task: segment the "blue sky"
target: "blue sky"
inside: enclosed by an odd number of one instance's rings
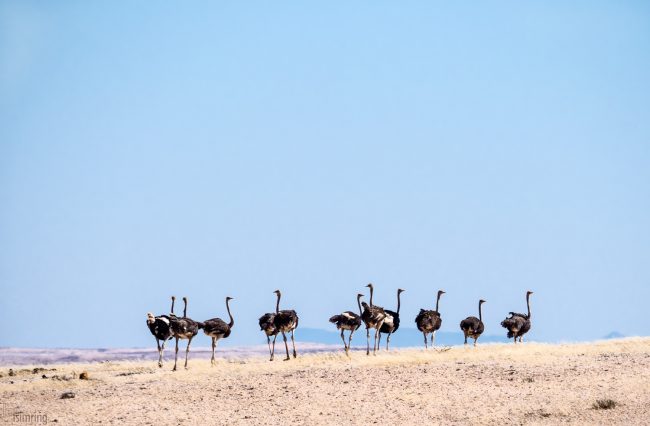
[[[196,3],[0,2],[0,321],[1,346],[64,347],[144,346],[153,343],[145,325],[145,312],[166,313],[170,294],[190,297],[190,315],[198,320],[225,315],[224,296],[232,296],[237,328],[226,345],[264,342],[256,317],[274,308],[273,289],[283,289],[283,307],[297,309],[303,327],[330,328],[329,315],[355,307],[355,295],[369,282],[375,282],[377,303],[394,309],[396,287],[403,287],[403,326],[410,326],[419,308],[433,306],[436,290],[444,288],[443,331],[456,331],[461,318],[475,314],[477,300],[484,297],[487,334],[503,333],[498,323],[511,310],[524,311],[524,292],[531,288],[535,322],[530,338],[541,340],[588,340],[616,330],[628,335],[648,335],[646,303],[650,297],[650,5],[640,1],[450,3],[446,2],[200,2]]]

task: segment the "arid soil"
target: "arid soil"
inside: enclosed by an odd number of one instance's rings
[[[558,345],[531,343],[517,344],[488,344],[477,347],[454,347],[448,350],[403,349],[368,357],[363,352],[353,352],[350,360],[341,353],[308,354],[284,363],[279,356],[273,363],[261,356],[222,360],[213,368],[206,359],[190,359],[190,368],[172,372],[171,352],[166,354],[166,365],[160,370],[155,363],[156,353],[152,351],[152,361],[60,364],[52,366],[4,366],[0,368],[0,393],[2,397],[2,420],[7,423],[106,424],[251,424],[342,424],[535,424],[650,424],[650,338],[630,338],[602,342]],[[609,408],[593,408],[598,400],[612,400],[616,406]],[[88,372],[86,381],[79,378],[81,372]],[[62,399],[62,395],[69,392],[75,396]]]

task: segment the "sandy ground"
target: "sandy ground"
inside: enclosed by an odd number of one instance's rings
[[[2,419],[7,423],[118,424],[421,424],[426,421],[436,424],[650,424],[650,338],[631,338],[583,344],[558,345],[530,343],[522,345],[488,344],[474,348],[454,347],[447,351],[404,349],[369,357],[355,351],[350,360],[340,353],[310,354],[284,363],[281,357],[272,363],[260,356],[238,359],[220,360],[215,368],[206,359],[190,359],[190,369],[172,372],[170,361],[160,370],[153,361],[88,363],[78,363],[49,366],[34,373],[35,366],[14,368],[12,377],[8,375],[9,367],[1,368]],[[613,409],[593,409],[592,404],[599,399],[611,399],[619,403]],[[75,398],[61,399],[63,392],[74,392]],[[79,380],[79,373],[88,371],[89,380]]]

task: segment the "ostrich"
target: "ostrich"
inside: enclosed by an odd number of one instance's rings
[[[270,356],[272,355],[270,336],[277,336],[278,331],[274,324],[275,313],[266,313],[260,317],[258,321],[261,330],[265,332],[267,338],[267,342]]]
[[[397,311],[385,310],[386,318],[383,324],[380,329],[379,340],[378,346],[381,342],[381,333],[387,334],[386,350],[389,350],[389,344],[391,335],[397,331],[399,327],[400,323],[399,313],[400,309],[400,294],[406,290],[401,289],[397,289]]]
[[[508,330],[507,337],[514,339],[515,344],[519,336],[519,342],[522,343],[523,335],[529,331],[531,327],[531,318],[530,303],[529,299],[533,291],[527,291],[526,296],[526,300],[528,313],[525,314],[510,312],[510,316],[501,322],[501,326]]]
[[[363,294],[357,294],[357,299],[359,311],[359,315],[350,311],[346,311],[338,315],[333,316],[328,320],[332,323],[336,324],[337,329],[341,330],[341,335],[344,345],[345,352],[349,357],[349,351],[353,334],[360,326],[362,322],[361,319],[362,309],[360,300]],[[344,330],[349,330],[350,332],[347,346],[344,337]]]
[[[215,318],[207,320],[203,323],[204,325],[203,329],[205,334],[212,338],[212,352],[211,365],[216,365],[215,356],[215,350],[219,339],[229,337],[233,326],[234,326],[234,320],[229,307],[229,301],[233,299],[232,297],[226,297],[226,307],[230,320],[227,325],[221,318]]]
[[[467,345],[467,338],[470,337],[474,339],[474,346],[476,346],[477,340],[484,330],[484,325],[482,321],[482,309],[481,305],[486,301],[481,299],[478,306],[479,314],[479,318],[472,316],[468,317],[460,322],[460,327],[464,334],[464,344]]]
[[[274,347],[278,332],[282,333],[285,345],[286,353],[285,361],[290,360],[287,338],[285,333],[290,331],[293,348],[293,357],[296,358],[297,354],[295,347],[294,331],[298,326],[299,319],[295,310],[279,310],[281,295],[280,289],[273,292],[277,295],[276,310],[273,320],[273,324],[276,330],[277,330],[273,340],[271,356],[270,360],[272,361],[274,357]]]
[[[418,330],[422,332],[424,337],[425,349],[427,349],[427,334],[431,333],[431,345],[433,348],[436,331],[440,329],[442,320],[438,310],[439,306],[440,296],[446,292],[440,289],[437,294],[436,306],[435,310],[429,310],[421,309],[415,320]]]
[[[203,329],[203,323],[195,321],[187,317],[186,313],[187,309],[187,298],[183,296],[184,306],[183,317],[179,318],[175,316],[171,318],[171,326],[172,334],[175,339],[175,362],[173,371],[177,371],[178,344],[180,339],[188,339],[186,350],[185,362],[184,366],[187,370],[188,360],[188,356],[192,339],[198,334],[199,329]]]
[[[156,339],[159,356],[158,366],[163,367],[163,354],[166,342],[166,341],[172,337],[172,331],[170,325],[171,317],[175,317],[174,312],[175,297],[173,295],[170,300],[172,300],[171,311],[169,315],[154,316],[151,312],[147,313],[147,325],[151,333]]]
[[[373,296],[374,288],[372,284],[368,284],[367,286],[370,290],[370,305],[369,305],[362,301],[363,310],[361,318],[366,325],[367,343],[367,355],[369,355],[369,348],[370,328],[374,328],[375,332],[373,350],[373,354],[376,354],[376,350],[378,349],[378,339],[379,331],[385,320],[386,314],[383,308],[373,305]]]

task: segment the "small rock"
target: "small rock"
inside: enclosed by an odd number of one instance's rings
[[[75,396],[76,396],[74,392],[66,392],[61,395],[60,399],[68,399],[75,398]]]
[[[9,369],[8,375],[11,376],[15,376],[15,373],[13,369]]]
[[[87,371],[83,371],[79,376],[79,379],[82,380],[89,380],[89,375]]]

